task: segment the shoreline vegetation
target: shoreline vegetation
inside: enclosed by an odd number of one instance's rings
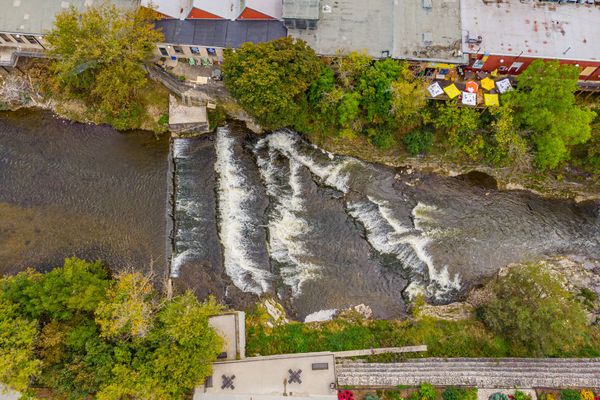
[[[391,166],[411,168],[452,176],[476,170],[494,177],[500,189],[524,189],[543,195],[584,201],[600,199],[600,95],[576,96],[578,68],[553,62],[536,61],[517,78],[516,89],[501,96],[501,106],[481,109],[460,106],[456,100],[444,102],[426,99],[426,82],[416,75],[407,62],[389,59],[375,60],[363,53],[356,52],[321,58],[301,40],[284,39],[258,44],[246,43],[238,49],[226,51],[222,68],[229,95],[217,99],[219,113],[211,112],[211,127],[224,122],[223,111],[234,119],[247,114],[266,132],[290,126],[311,142],[329,151]],[[122,11],[111,4],[89,8],[83,13],[70,8],[57,16],[54,29],[46,37],[52,49],[47,60],[28,60],[12,72],[1,77],[0,108],[38,107],[51,110],[61,117],[82,123],[108,124],[121,131],[140,129],[162,134],[168,132],[168,89],[148,77],[144,65],[153,62],[152,50],[163,35],[152,28],[156,14],[146,9]]]
[[[186,399],[211,371],[211,365],[221,350],[222,341],[208,324],[208,317],[226,309],[210,298],[200,302],[191,292],[175,293],[170,298],[153,287],[153,277],[130,271],[113,272],[99,261],[90,262],[71,257],[61,266],[44,273],[28,270],[13,276],[0,277],[0,383],[22,392],[26,398],[87,398],[91,395],[103,400],[129,398]],[[367,306],[359,306],[340,311],[331,321],[303,323],[288,320],[282,306],[270,298],[264,298],[246,313],[246,352],[249,356],[322,351],[338,351],[423,344],[428,346],[427,353],[387,354],[366,357],[370,362],[396,362],[411,357],[466,357],[485,358],[514,357],[600,357],[600,303],[597,294],[587,286],[598,283],[597,276],[590,272],[594,282],[589,281],[580,266],[579,275],[573,275],[572,260],[554,259],[545,262],[513,265],[503,270],[486,285],[473,291],[468,299],[452,317],[439,318],[420,296],[412,302],[410,315],[403,319],[389,320],[372,320]]]
[[[259,303],[247,314],[247,355],[267,355],[316,351],[341,351],[385,347],[398,347],[422,344],[428,345],[428,352],[370,356],[369,360],[376,362],[392,362],[413,357],[596,357],[600,356],[600,302],[597,294],[587,286],[598,285],[592,272],[586,273],[584,268],[570,260],[557,258],[530,264],[515,264],[504,269],[484,286],[473,289],[465,301],[444,306],[431,306],[421,297],[415,298],[410,306],[410,314],[406,319],[374,320],[359,307],[341,310],[332,320],[306,323],[287,321],[282,308],[273,314],[273,301]],[[586,275],[591,280],[581,279]]]

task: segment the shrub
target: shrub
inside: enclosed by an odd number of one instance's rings
[[[442,394],[443,400],[476,400],[477,396],[477,389],[475,388],[463,389],[465,388],[448,387]]]
[[[531,400],[531,396],[519,390],[516,390],[513,397],[514,397],[514,400]]]
[[[581,390],[581,396],[582,400],[594,400],[595,397],[593,392],[591,390],[587,390],[583,389],[585,390]]]
[[[504,336],[512,345],[525,349],[528,354],[546,355],[557,355],[580,346],[586,333],[586,319],[582,305],[573,299],[570,293],[563,288],[559,278],[549,273],[540,265],[534,264],[517,269],[513,269],[504,277],[499,278],[492,284],[493,296],[483,307],[481,317],[485,325],[498,334]]]
[[[432,147],[433,137],[433,133],[431,129],[427,128],[423,128],[419,129],[415,129],[403,137],[403,143],[406,149],[410,154],[414,156],[419,154],[426,153],[430,151]]]
[[[158,122],[158,124],[162,126],[164,125],[168,125],[169,119],[169,115],[167,114],[163,114],[159,117]]]
[[[437,393],[435,389],[431,384],[427,383],[422,383],[419,387],[418,391],[412,393],[410,397],[411,400],[436,400],[437,396]]]
[[[582,396],[579,391],[571,389],[562,389],[560,393],[560,400],[582,400]]]
[[[365,396],[365,400],[380,400],[378,396],[374,394],[369,394]]]
[[[509,400],[508,396],[502,393],[498,392],[496,392],[489,397],[489,400]]]

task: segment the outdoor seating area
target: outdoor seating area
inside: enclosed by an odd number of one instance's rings
[[[501,76],[495,71],[488,73],[479,71],[465,70],[462,67],[445,64],[438,65],[434,64],[430,64],[416,74],[422,77],[425,81],[429,83],[427,87],[429,98],[443,101],[447,100],[458,99],[458,105],[476,107],[494,107],[500,105],[500,95],[513,89],[514,76]]]

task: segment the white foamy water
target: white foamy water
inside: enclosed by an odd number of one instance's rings
[[[338,310],[336,309],[328,309],[324,310],[321,310],[310,314],[306,316],[304,321],[305,323],[314,322],[321,322],[331,320],[336,314]]]
[[[193,253],[193,249],[188,249],[181,253],[174,256],[171,260],[170,276],[174,278],[180,277],[179,276],[179,272],[181,267],[189,258]]]
[[[302,237],[310,232],[309,222],[302,215],[303,207],[302,186],[300,174],[301,164],[293,159],[289,159],[289,190],[282,190],[277,183],[276,176],[277,170],[273,164],[277,154],[271,148],[267,157],[257,156],[259,169],[266,186],[267,192],[274,206],[270,216],[268,225],[269,233],[269,251],[271,258],[284,265],[280,268],[280,274],[284,283],[292,289],[292,296],[300,295],[302,284],[307,280],[316,278],[319,271],[322,267],[313,263],[302,260],[309,255],[307,250],[303,244]]]
[[[172,146],[173,156],[175,158],[183,159],[187,158],[186,151],[188,150],[189,146],[188,141],[185,139],[174,139],[173,142]]]
[[[423,282],[413,281],[405,291],[411,297],[417,293],[422,292],[434,297],[439,298],[451,291],[460,289],[460,279],[458,275],[451,277],[446,266],[438,271],[434,265],[427,248],[430,241],[419,229],[406,226],[401,221],[394,217],[392,208],[386,202],[369,197],[369,202],[355,202],[348,205],[349,211],[352,216],[363,224],[367,232],[367,239],[378,252],[386,254],[392,254],[408,268],[422,276]],[[428,207],[422,204],[416,207]]]
[[[332,162],[335,158],[333,154],[323,151],[324,154],[328,156],[329,162],[325,163],[319,162],[313,157],[302,152],[299,148],[299,138],[295,135],[287,131],[278,131],[260,140],[257,144],[257,149],[267,145],[271,149],[276,150],[290,159],[298,162],[309,169],[311,173],[321,179],[323,183],[342,192],[347,193],[349,189],[349,173],[344,171],[352,164],[360,162],[350,158],[340,158],[338,162]]]
[[[262,268],[250,257],[248,248],[250,244],[246,233],[258,229],[249,213],[247,205],[254,197],[253,188],[246,180],[234,153],[235,140],[230,134],[228,128],[219,128],[216,137],[216,159],[215,168],[218,175],[218,200],[220,219],[220,237],[223,247],[223,253],[225,270],[236,286],[243,291],[261,294],[269,290],[272,277],[270,273]]]

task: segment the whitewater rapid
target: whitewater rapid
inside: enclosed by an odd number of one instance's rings
[[[573,206],[565,206],[561,217],[548,218],[549,210],[556,210],[554,203],[519,192],[496,192],[491,198],[489,192],[452,179],[427,175],[404,177],[392,169],[333,154],[308,143],[293,131],[283,130],[257,138],[238,128],[223,127],[202,140],[176,139],[173,148],[177,176],[175,208],[176,230],[171,275],[181,278],[182,267],[188,265],[200,279],[213,279],[224,294],[233,293],[223,274],[238,291],[257,295],[270,294],[289,302],[304,316],[322,310],[342,309],[361,303],[370,305],[381,315],[401,312],[406,301],[421,293],[431,300],[445,302],[455,300],[468,284],[510,262],[570,250],[571,243],[580,243],[591,254],[600,253],[600,246],[593,236],[598,230],[594,217]]]

